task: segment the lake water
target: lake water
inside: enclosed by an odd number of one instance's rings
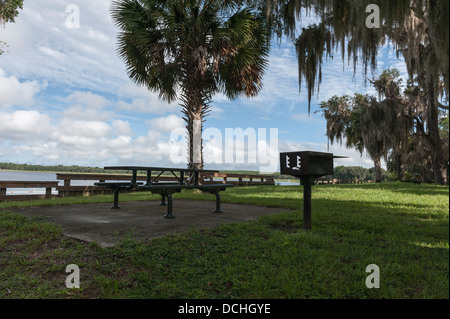
[[[56,181],[56,173],[48,172],[39,172],[17,171],[8,171],[0,170],[0,181]],[[18,194],[16,195],[33,194],[45,194],[45,189],[37,188],[39,189],[26,189],[16,188],[14,189],[7,189],[7,195]],[[73,180],[70,185],[77,186],[85,186],[92,185],[99,180],[85,181],[81,181]],[[283,181],[276,181],[276,185],[285,186],[299,185],[298,181],[289,182]],[[56,195],[57,193],[56,189],[52,189],[52,193]],[[59,185],[63,185],[64,181],[59,180]]]
[[[287,181],[289,182],[283,181],[275,181],[275,184],[279,186],[293,186],[300,185],[300,182],[299,181],[291,182]]]

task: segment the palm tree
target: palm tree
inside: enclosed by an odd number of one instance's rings
[[[118,51],[127,66],[128,75],[136,84],[145,86],[150,90],[159,93],[160,99],[169,102],[180,100],[188,134],[189,151],[188,168],[203,169],[203,159],[201,139],[199,143],[194,143],[196,134],[202,132],[205,117],[210,111],[210,104],[214,93],[221,92],[231,99],[243,95],[249,97],[257,95],[262,87],[261,80],[266,67],[269,50],[268,34],[264,17],[258,15],[253,8],[239,6],[240,1],[224,0],[121,0],[113,2],[111,10],[113,19],[121,31],[118,37],[119,46]]]

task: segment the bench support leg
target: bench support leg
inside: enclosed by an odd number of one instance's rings
[[[167,204],[165,200],[166,195],[164,193],[160,196],[162,197],[161,200],[160,206],[166,206]]]
[[[119,193],[119,189],[115,189],[114,192],[114,203],[112,207],[110,208],[113,209],[120,209],[120,206],[118,204]]]
[[[173,208],[173,202],[172,195],[174,191],[172,190],[162,189],[158,189],[160,190],[151,190],[151,193],[161,195],[162,199],[162,201],[160,205],[165,206],[167,206],[167,212],[164,217],[167,218],[175,218],[175,217],[172,212]],[[165,199],[167,196],[167,203],[166,205]]]
[[[216,210],[215,208],[214,213],[223,213],[223,212],[220,207],[220,198],[219,191],[215,190],[214,193],[216,197]]]
[[[172,212],[172,194],[169,192],[168,192],[164,195],[166,195],[168,199],[167,212],[165,216],[165,218],[175,218],[175,217]],[[163,194],[162,196],[164,196]]]

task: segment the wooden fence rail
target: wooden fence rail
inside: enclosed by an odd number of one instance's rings
[[[105,187],[100,187],[92,185],[71,185],[71,181],[84,181],[103,182],[112,178],[119,181],[122,180],[130,180],[130,175],[116,175],[94,174],[80,174],[72,173],[68,174],[64,173],[56,174],[56,179],[64,181],[62,186],[57,186],[58,196],[61,197],[67,197],[84,195],[85,196],[104,194],[108,194],[113,192]]]
[[[0,201],[9,200],[28,200],[48,198],[52,197],[52,189],[58,187],[58,182],[46,181],[0,181]],[[24,189],[31,188],[45,188],[45,194],[18,195],[7,195],[7,189],[11,189],[24,188]]]

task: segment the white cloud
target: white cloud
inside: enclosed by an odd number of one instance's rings
[[[133,132],[128,122],[121,120],[115,120],[110,122],[64,119],[59,123],[53,126],[48,115],[33,111],[17,111],[13,113],[0,113],[0,121],[6,124],[0,127],[0,152],[3,157],[6,153],[9,158],[26,158],[31,157],[47,163],[55,163],[104,166],[110,164],[124,164],[174,166],[183,166],[186,161],[186,138],[175,141],[161,134],[184,125],[182,119],[174,115],[151,120],[152,129],[148,131],[146,135],[133,138]],[[348,156],[348,159],[335,159],[335,165],[373,167],[373,162],[365,155],[361,156],[357,151],[336,145],[331,145],[329,151],[326,144],[317,143],[274,140],[272,136],[268,140],[264,140],[265,136],[255,136],[256,145],[249,145],[250,140],[237,139],[233,141],[225,133],[215,128],[213,138],[204,135],[204,158],[206,166],[210,168],[259,170],[263,172],[276,172],[279,159],[279,152],[298,151],[313,151],[330,152],[336,155]],[[226,157],[233,153],[232,161]],[[175,160],[173,154],[181,154]]]
[[[2,39],[9,44],[8,52],[4,54],[0,60],[0,67],[7,72],[22,78],[47,79],[51,82],[69,86],[82,87],[105,92],[116,93],[122,85],[129,83],[123,62],[117,57],[116,42],[117,29],[111,21],[109,9],[110,5],[110,0],[97,0],[94,5],[85,1],[77,3],[80,9],[80,28],[68,28],[65,23],[68,15],[65,10],[69,2],[61,0],[42,0],[24,3],[24,10],[19,13],[15,23],[7,25]]]
[[[212,104],[210,111],[211,109],[211,111],[208,116],[209,117],[217,119],[223,119],[226,113],[224,109],[220,107],[213,105]]]
[[[174,130],[176,129],[185,127],[185,122],[181,117],[174,115],[168,115],[170,116],[152,119],[147,121],[146,123],[150,125],[152,129],[156,131],[169,133]]]
[[[35,94],[45,87],[45,83],[40,84],[36,81],[25,81],[21,82],[17,77],[13,76],[7,76],[4,71],[0,67],[0,107],[7,108],[14,106],[20,106],[27,107],[32,105],[34,101]]]
[[[65,54],[56,50],[54,50],[50,48],[41,46],[42,47],[38,47],[38,50],[42,53],[50,58],[55,59],[63,59],[67,56]]]
[[[291,115],[291,119],[292,119],[299,122],[305,122],[303,123],[310,122],[308,123],[318,121],[318,118],[316,117],[312,114],[303,113],[301,114],[293,114]]]
[[[111,102],[106,99],[102,96],[88,92],[75,91],[66,98],[67,102],[74,104],[78,104],[83,105],[89,108],[100,109],[101,109],[109,105]]]
[[[91,108],[87,108],[83,106],[79,105],[75,105],[65,109],[62,113],[63,118],[67,119],[92,121],[97,120],[105,121],[111,119],[114,115],[114,113],[110,111],[104,111],[102,112],[97,109]]]
[[[115,134],[122,136],[132,136],[133,134],[133,132],[130,126],[129,122],[121,120],[116,120],[112,122],[112,129]]]
[[[114,102],[109,100],[102,96],[88,91],[84,92],[80,91],[75,91],[68,96],[57,101],[58,107],[62,109],[60,117],[63,119],[93,121],[108,121],[117,117],[118,116],[113,110]]]
[[[160,99],[157,93],[151,91],[144,87],[135,85],[130,83],[121,86],[121,87],[117,93],[120,100],[117,105],[119,110],[136,113],[142,113],[161,114],[172,113],[180,110],[180,106],[175,102],[170,104]]]
[[[123,111],[134,113],[162,114],[169,113],[174,111],[179,110],[178,105],[171,104],[171,105],[165,103],[161,101],[154,97],[147,98],[133,98],[131,103],[120,100],[117,105],[118,110]]]
[[[49,161],[53,162],[59,159],[57,147],[57,143],[53,142],[45,142],[47,143],[32,145],[22,145],[14,146],[9,150],[19,155],[28,154],[32,154],[36,158],[40,160],[39,163],[42,163],[42,161]]]
[[[84,138],[93,138],[107,137],[111,132],[111,127],[107,124],[103,122],[99,121],[72,120],[65,119],[58,125],[58,134],[62,135],[69,139]]]
[[[50,118],[48,115],[40,113],[36,111],[22,111],[24,110],[11,113],[0,112],[0,130],[0,139],[9,139],[15,141],[26,141],[35,143],[37,138],[38,139],[44,138],[52,133],[49,129],[50,125]]]

